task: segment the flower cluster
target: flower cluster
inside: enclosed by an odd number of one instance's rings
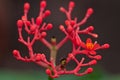
[[[38,16],[35,20],[35,18],[31,18],[31,20],[28,20],[28,13],[30,8],[30,4],[29,3],[25,3],[24,6],[24,15],[17,21],[18,31],[19,36],[18,40],[28,48],[29,53],[29,57],[26,56],[24,57],[21,56],[19,51],[17,50],[13,50],[13,54],[14,56],[17,60],[21,60],[25,62],[33,62],[45,68],[46,68],[46,74],[50,76],[52,78],[56,78],[60,76],[60,75],[69,74],[73,74],[78,76],[82,76],[86,74],[90,73],[94,70],[93,69],[91,66],[91,65],[95,65],[99,59],[100,60],[103,57],[96,52],[96,51],[100,49],[104,49],[109,48],[109,44],[105,44],[101,45],[96,42],[98,41],[96,41],[93,43],[91,39],[92,38],[87,38],[85,43],[82,39],[80,37],[81,34],[86,34],[91,36],[95,38],[99,37],[98,36],[97,34],[93,33],[94,27],[92,26],[90,26],[82,30],[79,28],[84,24],[85,24],[88,18],[92,15],[93,11],[93,9],[89,7],[85,15],[85,16],[81,21],[77,21],[77,17],[76,17],[72,19],[71,17],[71,13],[75,6],[75,3],[72,1],[69,2],[68,9],[63,8],[65,7],[60,7],[60,11],[64,13],[66,16],[65,25],[60,25],[59,28],[66,36],[59,42],[57,44],[56,39],[57,38],[53,37],[51,38],[51,42],[47,41],[45,37],[47,36],[47,32],[45,31],[52,29],[53,27],[54,26],[50,23],[43,22],[45,18],[49,16],[52,13],[50,12],[52,11],[44,9],[46,8],[46,2],[47,1],[43,0],[40,3],[40,11]],[[59,65],[56,65],[56,59],[57,51],[69,40],[70,40],[72,44],[72,48],[71,52],[69,52],[67,57],[61,60]],[[33,44],[37,41],[39,41],[43,43],[50,51],[50,60],[48,60],[46,59],[46,55],[43,53],[35,53],[33,49]],[[67,70],[66,67],[66,65],[72,60],[77,64],[75,68],[72,70]],[[90,58],[90,61],[86,62],[85,63],[85,59],[83,56],[79,61],[76,57],[77,55],[81,55],[82,54]],[[32,39],[30,36],[27,37],[27,41],[23,38],[23,34],[22,33],[23,29],[30,35],[33,35]],[[81,72],[80,71],[84,66],[88,66],[88,67],[85,71]]]

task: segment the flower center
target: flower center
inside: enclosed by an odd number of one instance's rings
[[[94,46],[94,44],[89,42],[90,43],[86,43],[86,45],[87,49],[92,50]]]

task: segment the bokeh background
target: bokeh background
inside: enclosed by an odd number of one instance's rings
[[[29,12],[29,17],[35,17],[38,15],[39,11],[39,4],[40,0],[0,0],[0,74],[0,80],[8,80],[3,77],[3,75],[8,74],[9,76],[9,80],[12,80],[17,76],[16,80],[21,80],[22,78],[20,79],[20,76],[24,76],[28,77],[31,76],[36,76],[28,80],[34,80],[41,78],[39,74],[39,73],[42,69],[42,68],[33,63],[25,63],[21,61],[17,61],[12,55],[12,50],[16,49],[20,50],[23,56],[27,54],[27,50],[25,46],[18,42],[17,38],[18,38],[16,22],[23,14],[23,6],[24,2],[29,2],[31,5],[30,14]],[[103,57],[103,58],[100,62],[99,60],[98,66],[101,70],[97,71],[102,74],[104,73],[110,75],[117,76],[117,78],[120,74],[120,52],[119,48],[120,42],[119,33],[120,35],[120,30],[119,26],[120,26],[119,22],[120,16],[120,0],[73,0],[76,4],[73,14],[73,17],[77,16],[79,21],[83,18],[88,8],[91,7],[94,9],[94,14],[89,18],[87,22],[83,27],[84,28],[90,25],[96,26],[95,27],[95,32],[99,34],[99,38],[94,40],[98,40],[98,42],[102,44],[107,43],[111,45],[109,49],[105,50],[103,50],[100,52]],[[64,14],[59,11],[59,6],[63,6],[67,8],[67,5],[70,0],[47,0],[48,6],[47,4],[47,9],[50,9],[53,13],[44,21],[53,23],[54,27],[51,31],[48,31],[47,41],[48,40],[49,41],[52,36],[56,36],[58,43],[64,36],[64,35],[58,28],[60,24],[64,24],[64,20],[66,19]],[[49,56],[49,52],[47,48],[45,48],[45,46],[38,42],[35,46],[35,51],[45,52],[47,56]],[[62,47],[59,53],[62,53],[57,57],[66,55],[69,50],[68,46],[71,44],[67,43],[66,44],[63,48]],[[81,37],[84,39],[87,37],[83,36]],[[111,80],[115,80],[114,78],[110,78]],[[87,79],[81,79],[84,80],[89,80]],[[14,74],[12,75],[10,77],[10,74]],[[102,69],[103,73],[101,71]],[[25,75],[23,73],[24,71]],[[91,79],[94,80],[94,79],[95,78]],[[86,36],[89,37],[91,36]],[[15,74],[17,73],[18,75]]]

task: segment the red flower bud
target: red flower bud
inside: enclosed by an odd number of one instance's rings
[[[66,12],[64,8],[62,7],[60,7],[60,11],[62,12]]]
[[[13,55],[17,57],[19,56],[19,51],[17,50],[13,50]]]
[[[93,9],[91,8],[90,7],[87,11],[87,15],[89,15],[89,16],[93,13]]]
[[[72,32],[73,30],[74,29],[70,26],[68,26],[67,29],[68,32]]]
[[[93,31],[94,29],[94,27],[93,26],[89,26],[88,29],[88,31]]]
[[[50,23],[46,26],[47,30],[48,30],[52,29],[53,25]]]
[[[96,60],[93,60],[89,62],[90,65],[94,65],[98,63],[97,62]]]
[[[45,8],[46,6],[46,1],[41,1],[40,6],[41,8]]]
[[[50,10],[46,10],[44,14],[46,15],[43,17],[46,17],[50,15],[51,13],[51,11]]]
[[[22,16],[22,20],[25,21],[27,20],[25,16]]]
[[[72,1],[69,2],[69,7],[72,8],[75,6],[75,3]]]
[[[35,25],[31,25],[30,27],[30,31],[33,32],[35,31],[36,27]]]
[[[46,69],[46,73],[47,75],[51,75],[51,70],[50,69]]]
[[[38,16],[40,17],[37,17],[36,22],[37,25],[40,25],[42,22],[42,17]]]
[[[111,46],[108,44],[104,44],[103,47],[105,48],[109,48]]]
[[[24,6],[24,10],[27,10],[27,12],[30,8],[30,4],[29,3],[25,3]]]
[[[70,23],[68,20],[65,20],[65,24],[68,26]]]
[[[41,54],[37,54],[36,57],[36,61],[40,61],[41,59]]]
[[[73,19],[70,23],[72,26],[75,25],[75,21]]]
[[[41,35],[42,38],[46,37],[47,33],[46,32],[42,32]]]
[[[92,72],[93,72],[93,68],[88,68],[87,71],[88,74]]]
[[[74,58],[74,55],[70,53],[68,55],[69,58]]]
[[[65,29],[63,25],[60,25],[59,28],[61,31],[64,31]]]
[[[96,54],[95,59],[100,60],[102,59],[102,56],[101,55],[97,55]]]
[[[23,21],[22,20],[18,20],[17,23],[18,28],[22,28],[23,24]]]

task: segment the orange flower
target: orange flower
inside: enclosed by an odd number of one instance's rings
[[[99,43],[98,45],[97,42],[94,42],[94,44],[90,38],[87,38],[86,42],[85,47],[89,52],[91,55],[95,55],[96,54],[95,50],[100,47]]]

